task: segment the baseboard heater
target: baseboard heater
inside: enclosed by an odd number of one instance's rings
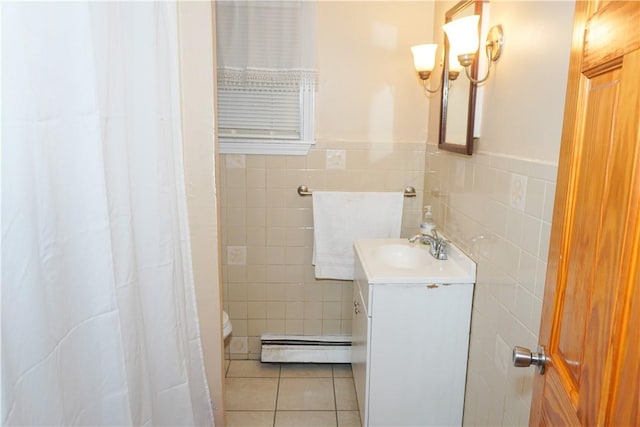
[[[351,336],[293,336],[269,334],[263,334],[261,338],[261,362],[268,362],[316,363],[351,363]]]

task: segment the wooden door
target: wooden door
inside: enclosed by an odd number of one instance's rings
[[[640,74],[640,1],[615,2],[602,1],[577,2],[553,224],[539,343],[546,347],[550,362],[544,375],[536,375],[530,421],[531,425],[604,425],[611,426],[640,425]]]

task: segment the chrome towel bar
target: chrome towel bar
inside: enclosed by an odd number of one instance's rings
[[[298,194],[301,196],[308,196],[312,195],[312,190],[311,190],[305,185],[300,185],[297,189]],[[412,186],[407,186],[404,190],[404,197],[416,197],[416,191],[414,187]]]

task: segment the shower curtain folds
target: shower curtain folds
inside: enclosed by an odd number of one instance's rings
[[[175,2],[3,2],[1,15],[2,51],[2,424],[12,425],[214,425],[204,370],[194,294],[183,173],[178,62],[177,18]]]

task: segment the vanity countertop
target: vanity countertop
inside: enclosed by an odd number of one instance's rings
[[[360,258],[368,283],[373,284],[419,284],[430,283],[441,284],[464,283],[476,283],[476,263],[454,245],[449,242],[447,247],[448,255],[448,260],[437,260],[429,252],[429,246],[420,243],[410,244],[407,239],[359,239],[354,242],[355,254]]]

